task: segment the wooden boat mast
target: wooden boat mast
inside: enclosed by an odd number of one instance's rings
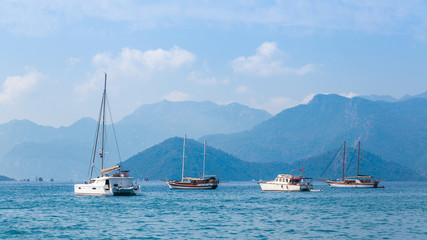
[[[204,154],[203,163],[203,175],[202,173],[203,177],[202,177],[204,180],[205,176],[205,167],[206,153],[206,140],[204,140],[204,152],[203,156]]]
[[[183,150],[182,163],[182,181],[184,181],[184,170],[185,154],[185,148],[186,134],[184,136]]]
[[[344,144],[343,157],[343,162],[342,177],[342,181],[344,182],[345,175],[344,177],[345,173],[345,151],[346,143],[344,140]]]
[[[357,161],[358,159],[357,164],[357,175],[356,175],[358,178],[359,174],[359,167],[360,153],[360,140],[358,143],[358,157]]]

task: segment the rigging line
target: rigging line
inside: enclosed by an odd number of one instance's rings
[[[357,150],[357,148],[355,148],[355,150],[353,152],[352,156],[351,156],[349,164],[347,166],[345,173],[346,176],[347,174],[347,172],[353,160],[353,158],[355,154],[355,153]]]
[[[104,98],[102,98],[100,110],[99,115],[98,121],[97,128],[95,136],[95,141],[93,149],[93,156],[91,169],[90,174],[90,176],[89,181],[92,178],[94,165],[95,161],[97,146],[99,135],[100,123],[101,121],[102,109],[105,102],[104,103]]]
[[[108,110],[110,116],[111,124],[113,130],[113,134],[114,136],[117,149],[120,165],[121,167],[122,165],[121,155],[120,152],[118,142],[115,129],[113,120],[111,112],[111,110],[107,96],[106,95],[106,100],[108,108],[109,112]]]
[[[93,168],[92,163],[92,154],[95,150],[96,152],[96,143],[97,133],[95,132],[93,141],[92,148],[90,154],[90,159],[89,157],[90,162],[87,175],[90,176],[91,169]]]
[[[342,144],[340,148],[338,150],[335,155],[330,162],[327,167],[322,173],[320,176],[321,178],[322,176],[330,166],[335,159],[337,155],[340,151],[344,144]]]

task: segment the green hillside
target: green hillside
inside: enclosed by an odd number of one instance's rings
[[[148,177],[152,179],[177,180],[181,180],[183,138],[174,137],[152,147],[130,158],[123,163],[123,168],[131,170],[132,175],[139,178]],[[277,175],[277,171],[288,172],[293,168],[287,163],[252,163],[243,161],[235,157],[220,150],[207,146],[206,167],[206,175],[216,175],[223,180],[246,180],[259,179],[261,170],[262,175],[271,177]],[[198,177],[202,175],[203,167],[203,144],[191,139],[187,139],[185,165],[185,176]]]
[[[222,151],[209,146],[207,147],[206,168],[206,174],[216,175],[223,180],[247,180],[272,179],[280,173],[289,173],[297,175],[302,172],[294,170],[305,168],[304,176],[311,177],[317,180],[336,154],[336,150],[324,153],[317,156],[296,161],[291,164],[277,162],[246,162]],[[125,161],[122,165],[124,169],[131,171],[131,175],[140,179],[147,177],[150,179],[181,180],[182,154],[183,138],[176,137],[168,139],[163,142],[141,152]],[[361,156],[363,160],[360,163],[361,174],[370,174],[385,180],[423,180],[424,178],[419,175],[413,170],[395,163],[384,161],[379,157],[363,150]],[[185,176],[198,177],[202,175],[203,153],[203,144],[191,139],[187,139],[185,165]],[[329,168],[322,177],[327,178],[336,178],[341,177],[342,167],[341,155],[334,160]],[[349,149],[347,154],[348,175],[355,175],[356,158],[354,155],[354,149]]]

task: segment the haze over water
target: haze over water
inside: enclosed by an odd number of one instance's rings
[[[352,238],[381,239],[427,239],[427,183],[411,182],[385,182],[385,189],[335,189],[322,185],[315,185],[316,189],[323,189],[323,192],[262,192],[256,182],[236,182],[221,184],[217,190],[201,191],[172,191],[162,182],[142,183],[143,197],[78,197],[73,194],[73,183],[38,183],[4,182],[0,187],[0,238],[32,239],[51,238],[110,238],[114,239],[133,238],[164,238],[193,239],[220,238],[243,239],[318,238],[347,239]]]

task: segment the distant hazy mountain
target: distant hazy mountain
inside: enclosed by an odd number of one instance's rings
[[[44,143],[50,140],[56,136],[57,129],[50,127],[41,126],[27,120],[14,120],[7,123],[0,125],[0,156],[9,151],[15,146],[24,142],[33,142]]]
[[[0,174],[4,174],[18,178],[28,178],[36,176],[66,180],[72,179],[82,179],[87,177],[88,169],[97,121],[89,118],[83,118],[70,126],[57,128],[41,126],[27,120],[16,120],[0,125]],[[270,118],[270,114],[263,110],[252,109],[239,104],[217,105],[211,102],[172,102],[164,101],[159,103],[143,106],[116,124],[116,132],[123,160],[142,150],[167,138],[186,133],[199,137],[204,134],[219,133],[229,133],[249,129],[260,122]],[[114,139],[110,138],[108,143],[114,144]]]
[[[356,97],[360,98],[363,98],[372,101],[383,101],[388,102],[405,101],[414,98],[427,98],[427,91],[424,92],[420,94],[412,95],[410,95],[406,94],[405,96],[399,99],[397,99],[391,96],[387,95],[362,95]]]
[[[42,177],[46,179],[54,178],[59,180],[82,179],[86,179],[88,175],[88,170],[90,163],[92,146],[90,141],[86,142],[87,144],[80,142],[75,142],[62,139],[43,144],[26,142],[16,146],[2,157],[2,172],[17,179],[24,179],[28,178],[32,179],[36,176]]]
[[[391,97],[393,96],[385,95],[361,95],[356,97],[361,98],[363,98],[372,101],[376,101],[393,102],[398,101],[398,99]]]
[[[290,164],[275,162],[246,162],[222,151],[209,146],[207,147],[206,168],[206,175],[212,174],[216,175],[223,180],[250,180],[254,179],[259,180],[260,176],[263,180],[275,178],[280,173],[290,173],[298,176],[301,172],[294,170],[305,168],[304,176],[311,177],[317,180],[336,154],[336,150],[325,153],[311,158],[300,160]],[[123,163],[123,168],[131,170],[132,175],[137,178],[149,177],[149,179],[181,180],[183,138],[175,137],[167,140],[148,149],[132,157]],[[360,169],[360,174],[370,174],[384,180],[420,180],[424,179],[412,170],[395,163],[383,161],[380,157],[374,155],[366,151],[362,151]],[[187,139],[185,165],[185,176],[198,177],[202,175],[203,159],[203,144],[196,141]],[[335,159],[322,177],[326,179],[335,179],[341,177],[342,169],[342,154]],[[346,176],[352,176],[356,174],[356,170],[357,155],[354,154],[354,149],[348,149],[347,154],[347,166],[349,166]]]
[[[349,146],[355,146],[357,141],[361,140],[363,149],[376,154],[388,161],[392,161],[420,171],[427,171],[427,109],[427,99],[421,98],[414,98],[407,101],[401,101],[392,103],[379,101],[370,101],[360,98],[347,98],[336,95],[316,95],[310,103],[285,110],[268,120],[256,126],[250,130],[232,134],[213,135],[205,137],[211,145],[230,153],[243,160],[256,162],[279,161],[290,163],[299,159],[315,156],[341,145],[345,139]]]
[[[400,99],[399,100],[399,101],[403,101],[408,100],[414,98],[427,98],[427,91],[423,92],[423,93],[411,96],[412,95],[406,95]]]
[[[0,181],[15,181],[15,179],[0,175]]]
[[[124,141],[124,147],[121,149],[124,156],[129,156],[136,153],[139,150],[144,149],[165,139],[176,136],[182,136],[186,133],[190,136],[197,138],[207,134],[226,133],[232,133],[247,130],[259,123],[271,118],[270,114],[263,110],[253,109],[246,106],[235,103],[224,105],[220,105],[210,102],[175,102],[163,101],[158,103],[142,106],[130,115],[122,119],[117,125],[119,140]]]

